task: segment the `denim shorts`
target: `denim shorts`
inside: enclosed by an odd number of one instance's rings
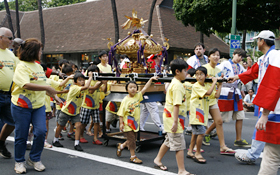
[[[192,134],[196,135],[200,135],[205,134],[206,130],[205,126],[203,125],[191,125],[192,127]]]

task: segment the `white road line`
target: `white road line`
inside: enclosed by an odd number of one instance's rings
[[[60,148],[54,147],[52,148],[44,148],[52,151],[54,151],[75,156],[99,162],[116,166],[128,169],[132,169],[131,170],[149,174],[153,174],[170,175],[176,175],[176,173],[161,171],[163,170],[158,170],[154,168],[144,166],[126,162],[121,161],[116,159],[105,157],[100,156],[82,152],[77,151],[65,148]],[[13,141],[14,143],[14,137],[9,136],[7,139],[9,141]]]

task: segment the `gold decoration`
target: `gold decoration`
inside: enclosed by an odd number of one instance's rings
[[[121,25],[123,29],[129,29],[135,27],[138,29],[142,27],[148,20],[143,20],[143,18],[139,19],[138,17],[137,19],[137,10],[136,12],[133,8],[132,15],[132,17],[130,17],[125,15],[125,16],[128,20],[123,24]]]

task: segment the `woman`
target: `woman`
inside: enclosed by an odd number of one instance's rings
[[[39,61],[42,51],[42,44],[36,39],[26,39],[21,45],[18,50],[18,54],[20,62],[17,66],[13,79],[13,81],[15,84],[14,88],[12,92],[12,99],[11,110],[15,123],[15,168],[16,173],[26,173],[25,162],[25,157],[26,143],[28,135],[29,127],[30,123],[32,123],[34,136],[33,145],[31,149],[27,163],[32,166],[34,166],[34,170],[41,171],[45,170],[45,166],[40,162],[41,155],[44,145],[45,136],[46,132],[45,107],[45,94],[49,95],[55,99],[59,102],[61,102],[56,95],[56,91],[51,87],[46,85],[46,77],[43,68],[37,63],[34,61]]]
[[[204,137],[203,144],[206,145],[210,145],[209,141],[210,141],[210,133],[216,126],[217,134],[219,139],[220,145],[220,154],[234,155],[235,151],[229,148],[225,145],[223,129],[223,121],[220,112],[219,107],[217,103],[217,99],[213,96],[211,95],[209,100],[209,112],[211,115],[214,121],[212,125],[208,128],[205,134],[205,139]],[[209,51],[208,57],[209,63],[203,66],[207,69],[208,77],[208,78],[215,77],[219,76],[218,75],[221,71],[220,69],[216,67],[220,58],[220,51],[216,48],[214,48]],[[213,92],[215,95],[216,91],[215,88]]]

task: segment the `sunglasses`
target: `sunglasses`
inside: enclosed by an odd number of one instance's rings
[[[2,35],[2,36],[6,37],[10,40],[13,40],[13,37],[9,37]]]

